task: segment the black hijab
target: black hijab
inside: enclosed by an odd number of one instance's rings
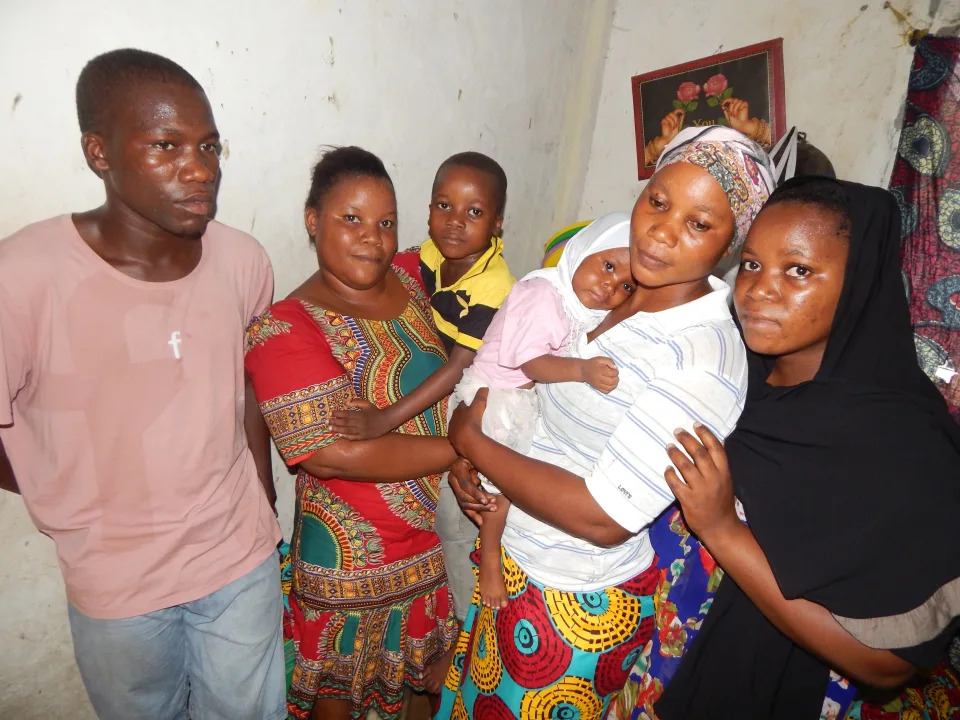
[[[821,366],[813,380],[791,388],[766,385],[774,360],[748,351],[749,387],[744,412],[726,444],[734,485],[751,529],[767,557],[785,598],[804,598],[827,607],[853,635],[872,647],[889,648],[918,666],[936,665],[956,627],[960,609],[953,600],[930,600],[934,592],[960,576],[960,429],[948,414],[944,401],[918,365],[899,260],[901,218],[894,198],[885,190],[821,178],[796,178],[774,194],[797,193],[807,183],[834,183],[849,208],[850,240],[844,284]],[[661,720],[713,718],[766,718],[810,720],[818,718],[830,673],[826,665],[790,641],[767,620],[729,577],[724,578],[697,639],[655,708]],[[880,629],[864,630],[855,620],[899,615],[912,610],[916,624],[885,621]]]

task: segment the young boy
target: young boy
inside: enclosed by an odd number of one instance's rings
[[[75,97],[87,166],[103,181],[107,201],[100,208],[34,223],[0,243],[0,487],[21,494],[37,527],[54,540],[67,591],[70,624],[78,667],[97,716],[105,720],[183,716],[260,720],[286,717],[276,517],[267,431],[243,374],[244,326],[271,303],[273,272],[264,250],[252,237],[214,222],[219,174],[219,136],[205,91],[186,70],[164,57],[137,50],[118,50],[93,58],[80,74]]]
[[[430,238],[421,245],[421,272],[431,300],[434,319],[448,353],[449,360],[413,392],[387,408],[377,409],[363,403],[350,410],[336,413],[331,424],[333,429],[348,439],[366,439],[384,434],[451,393],[474,358],[487,328],[515,281],[502,255],[503,244],[500,236],[506,199],[507,181],[504,171],[496,161],[478,152],[465,152],[451,156],[440,165],[433,184],[429,220]],[[445,480],[441,485],[437,508],[435,528],[443,547],[449,582],[458,619],[463,623],[476,582],[468,559],[479,531],[461,512]]]
[[[484,333],[515,281],[502,255],[503,244],[500,236],[506,199],[507,180],[504,171],[496,161],[478,152],[463,152],[450,157],[439,166],[433,185],[428,224],[430,236],[421,246],[421,271],[427,291],[430,295],[434,319],[449,357],[447,363],[428,378],[412,393],[390,406],[379,410],[359,401],[353,409],[335,413],[331,427],[347,439],[358,440],[377,437],[396,428],[418,413],[451,393],[481,345]]]

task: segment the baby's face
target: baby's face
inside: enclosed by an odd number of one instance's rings
[[[621,304],[633,293],[636,287],[636,282],[631,274],[629,249],[625,247],[605,250],[587,256],[576,269],[572,281],[574,292],[586,308],[597,310],[609,310]]]

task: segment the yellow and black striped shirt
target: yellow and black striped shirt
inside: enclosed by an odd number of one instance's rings
[[[501,238],[495,237],[491,239],[491,246],[460,280],[447,287],[441,287],[441,276],[440,269],[444,259],[431,238],[427,240],[420,246],[420,269],[426,289],[430,296],[434,320],[448,354],[456,344],[475,352],[482,344],[482,338],[495,313],[500,307],[515,281],[502,255],[503,243]]]

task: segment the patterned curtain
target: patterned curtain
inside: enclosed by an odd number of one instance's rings
[[[960,331],[960,61],[960,38],[925,37],[918,42],[910,76],[902,131],[890,186],[900,205],[903,237],[902,264],[914,327],[915,342],[921,365],[944,395],[954,417],[960,421]],[[944,720],[960,716],[960,638],[951,647],[950,658],[919,683],[910,686],[897,700],[885,706],[857,703],[847,717],[851,720]]]
[[[927,37],[918,42],[909,82],[905,112],[898,153],[890,185],[900,204],[904,242],[902,259],[905,283],[908,288],[918,354],[923,367],[945,396],[955,418],[960,419],[960,350],[960,63],[960,39]]]

